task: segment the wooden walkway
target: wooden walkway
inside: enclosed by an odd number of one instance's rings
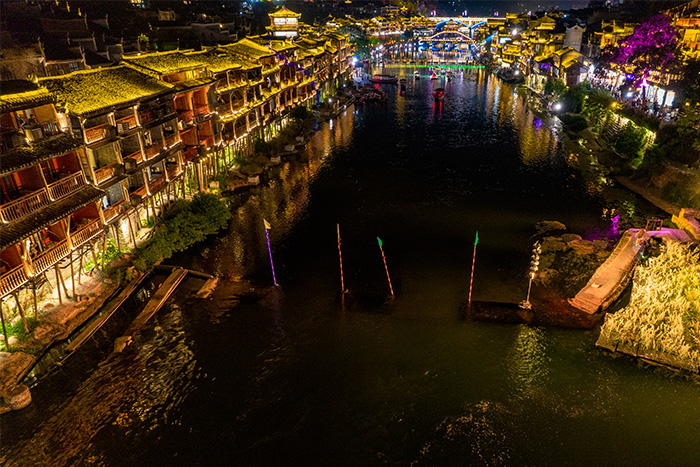
[[[598,269],[583,289],[573,298],[567,300],[574,307],[589,314],[593,314],[606,308],[620,295],[629,282],[640,255],[642,246],[638,244],[638,234],[644,232],[637,229],[629,229],[623,236],[610,256]]]
[[[181,268],[175,268],[172,272],[155,293],[154,293],[141,312],[134,320],[124,333],[122,337],[131,337],[143,327],[146,323],[163,305],[187,274],[188,270]]]

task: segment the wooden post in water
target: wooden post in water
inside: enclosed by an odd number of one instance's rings
[[[471,305],[472,297],[473,281],[474,275],[474,271],[476,252],[476,248],[478,244],[478,230],[476,233],[475,240],[473,248],[473,257],[471,273],[469,292],[468,299],[468,305]]]
[[[389,273],[383,248],[383,243],[379,237],[377,237],[378,243],[382,256],[389,285],[392,297],[394,297],[394,293]]]
[[[344,280],[343,269],[342,255],[341,246],[341,240],[339,228],[339,224],[337,224],[337,234],[338,246],[339,258],[340,268],[341,290],[341,294],[345,294]]]
[[[267,244],[268,251],[271,267],[273,280],[273,284],[274,284],[276,288],[278,285],[276,281],[276,279],[274,265],[271,253],[271,249],[268,230],[271,228],[269,224],[266,220],[262,220],[264,221],[265,232]]]

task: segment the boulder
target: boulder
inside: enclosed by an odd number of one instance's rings
[[[567,243],[562,240],[561,238],[557,237],[545,237],[542,242],[541,246],[542,252],[546,252],[551,251],[555,252],[558,251],[565,251],[568,247]]]
[[[596,252],[606,250],[608,247],[608,241],[606,240],[594,240],[593,243],[594,248]]]
[[[541,221],[543,222],[538,222],[535,226],[538,235],[540,235],[553,232],[567,230],[566,226],[562,223],[557,221]]]
[[[592,242],[585,240],[577,240],[567,243],[573,250],[576,254],[581,255],[590,255],[594,254],[595,250]]]
[[[580,235],[568,233],[564,233],[566,234],[561,235],[561,239],[565,242],[569,243],[572,242],[582,240],[582,238]]]

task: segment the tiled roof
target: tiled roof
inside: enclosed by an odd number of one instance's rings
[[[89,204],[98,200],[104,196],[105,192],[89,185],[76,192],[14,222],[12,222],[4,226],[0,235],[0,250],[3,250],[32,234],[40,230],[53,224],[63,218]]]
[[[173,89],[172,85],[137,71],[127,66],[122,65],[117,67],[78,71],[67,75],[39,79],[39,83],[47,88],[55,99],[57,108],[63,111],[78,115],[85,115],[108,110],[113,107],[129,105],[136,102],[145,97],[155,96]]]
[[[224,46],[230,52],[243,57],[256,60],[257,59],[273,56],[274,52],[267,47],[259,44],[249,39],[245,38],[237,42]]]
[[[53,158],[77,149],[83,145],[83,141],[66,134],[62,134],[57,137],[41,141],[28,147],[24,147],[4,152],[0,157],[0,175],[17,171],[23,168],[31,166],[39,162]]]
[[[217,73],[229,70],[242,68],[242,60],[223,50],[217,49],[215,50],[197,52],[192,52],[187,54],[206,65],[209,70],[214,73]]]
[[[283,6],[276,11],[272,13],[269,13],[268,16],[273,17],[288,18],[286,17],[298,18],[302,15],[300,14],[292,11]]]
[[[175,73],[203,67],[206,65],[195,56],[178,51],[160,52],[146,54],[138,56],[123,57],[123,62],[161,74]]]
[[[29,81],[23,80],[13,80],[9,81],[3,81],[0,87],[0,112],[4,113],[16,110],[20,110],[52,103],[52,98],[48,91]]]

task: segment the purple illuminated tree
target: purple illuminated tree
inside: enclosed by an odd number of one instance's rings
[[[678,32],[673,25],[670,17],[663,15],[654,15],[645,22],[639,25],[630,36],[621,41],[616,49],[612,51],[611,62],[625,67],[632,66],[635,72],[642,73],[649,70],[668,71],[677,65],[676,52],[678,45]]]

